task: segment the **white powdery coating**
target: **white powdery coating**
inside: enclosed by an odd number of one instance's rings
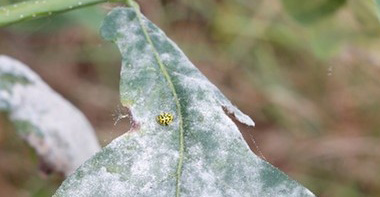
[[[170,188],[174,188],[175,184],[173,171],[178,155],[177,151],[167,146],[162,146],[167,143],[168,133],[160,133],[163,135],[154,135],[147,133],[130,132],[123,135],[114,140],[106,147],[102,151],[86,162],[72,175],[63,183],[61,187],[54,196],[58,197],[61,196],[102,196],[124,196],[128,197],[143,196],[173,196],[175,192]]]
[[[149,34],[153,37],[154,35],[161,43],[166,41],[171,44],[178,54],[176,56],[170,55],[172,54],[164,53],[160,54],[160,57],[164,63],[168,63],[176,59],[178,63],[182,67],[179,67],[179,72],[172,71],[172,75],[181,75],[180,79],[185,82],[181,84],[186,84],[186,87],[193,88],[193,89],[200,88],[203,90],[209,90],[211,94],[213,94],[216,98],[216,102],[218,102],[221,106],[225,107],[228,113],[233,114],[238,121],[245,124],[249,126],[255,126],[254,121],[248,116],[244,114],[237,108],[221,93],[219,89],[206,78],[192,63],[179,47],[176,43],[169,39],[165,40],[166,36],[164,32],[159,29],[157,31],[153,31]],[[191,73],[186,73],[184,74],[180,73],[183,68],[186,68],[192,71]],[[144,18],[145,25],[148,25],[149,21]],[[177,65],[174,66],[178,67]]]
[[[189,96],[187,109],[190,111],[198,111],[200,116],[203,117],[204,122],[195,121],[190,124],[191,129],[186,132],[195,132],[199,131],[208,132],[212,135],[215,142],[209,150],[195,141],[194,143],[187,143],[188,149],[187,153],[189,158],[186,162],[183,173],[183,180],[182,184],[186,186],[186,191],[184,196],[191,196],[195,193],[201,196],[223,196],[222,194],[229,196],[259,196],[262,185],[262,181],[259,176],[259,170],[260,160],[253,154],[248,155],[258,165],[250,166],[253,163],[242,164],[235,169],[239,169],[243,174],[233,172],[227,180],[225,177],[228,172],[222,169],[232,169],[228,166],[235,162],[243,161],[247,158],[234,157],[234,151],[229,147],[234,146],[232,139],[239,139],[239,146],[243,145],[246,150],[250,149],[244,141],[237,127],[224,112],[213,94],[213,89],[209,81],[202,79],[196,78],[175,73],[179,78],[182,86],[186,87],[189,91],[195,91],[200,89],[209,90],[208,95],[200,98],[195,95]],[[244,172],[249,174],[252,180],[249,181],[249,187],[247,190],[247,184],[241,183]],[[224,166],[221,170],[218,166]],[[231,158],[234,160],[227,160]]]
[[[40,157],[55,170],[65,173],[65,175],[69,175],[86,160],[101,149],[94,134],[94,130],[81,112],[55,92],[38,77],[35,73],[22,63],[16,60],[6,56],[0,56],[0,73],[26,78],[30,82],[26,84],[15,83],[9,90],[0,90],[0,107],[4,104],[5,108],[1,109],[8,111],[10,116],[10,120],[16,122],[20,121],[29,123],[36,130],[30,131],[19,131],[20,135],[34,148]]]
[[[115,185],[124,185],[121,196],[175,196],[177,182],[180,187],[180,196],[200,196],[204,197],[235,196],[283,196],[287,194],[313,196],[303,187],[252,153],[235,124],[225,112],[232,113],[239,121],[253,127],[254,122],[235,107],[229,101],[186,57],[176,44],[166,37],[164,33],[142,16],[142,20],[153,43],[154,48],[147,42],[142,31],[135,13],[131,8],[115,8],[106,18],[102,28],[102,34],[107,40],[111,40],[118,44],[123,60],[120,89],[122,103],[129,107],[134,122],[137,126],[130,132],[115,140],[98,154],[78,169],[76,173],[64,182],[57,192],[56,196],[69,196],[86,191],[85,196],[109,196],[108,191],[116,188],[112,185],[104,189],[102,185],[109,180],[111,175],[98,176],[99,171],[103,171],[102,166],[114,173],[111,181],[116,180]],[[174,121],[166,127],[157,123],[156,116],[162,112],[172,113]],[[181,152],[180,137],[180,119],[182,115],[183,141],[184,152]],[[177,174],[179,157],[183,153],[183,163],[181,174]],[[161,58],[163,65],[159,65],[155,56],[155,52]],[[178,97],[180,110],[176,107],[175,92]]]
[[[114,197],[118,197],[123,196],[123,194],[128,192],[129,187],[127,183],[121,180],[121,176],[117,174],[108,172],[107,171],[105,167],[103,167],[98,171],[94,172],[93,174],[89,174],[79,183],[81,188],[80,190],[71,191],[67,192],[68,197],[69,196],[84,197],[88,196],[88,193],[95,192],[94,190],[107,190],[108,192],[102,196]],[[94,180],[98,180],[98,177],[102,177],[102,180],[96,185],[97,187],[93,187],[94,185]]]

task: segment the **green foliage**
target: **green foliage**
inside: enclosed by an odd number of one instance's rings
[[[55,196],[166,196],[305,196],[315,196],[306,189],[277,169],[251,152],[235,124],[226,113],[232,114],[238,121],[253,127],[253,121],[233,106],[227,98],[192,64],[178,47],[164,33],[148,20],[135,8],[117,8],[110,12],[104,21],[101,32],[105,39],[115,42],[119,48],[123,59],[121,72],[120,93],[122,104],[130,109],[133,121],[133,127],[131,131],[116,139],[99,153],[84,164],[62,184]],[[175,119],[167,127],[158,123],[155,118],[162,113],[171,113]]]
[[[56,33],[64,29],[74,25],[82,27],[88,28],[93,31],[97,32],[100,26],[101,22],[105,16],[106,12],[98,6],[88,6],[90,7],[85,7],[60,14],[51,16],[47,18],[40,18],[33,20],[25,21],[21,23],[17,23],[10,26],[6,29],[17,32],[21,32],[33,34],[33,33],[38,34],[43,34],[41,35]]]
[[[370,1],[350,1],[350,6],[353,13],[355,13],[356,18],[360,21],[361,26],[369,36],[373,36],[379,33],[380,32],[379,19],[379,15],[378,2]]]
[[[380,0],[374,0],[375,3],[377,7],[377,11],[379,19],[380,21]]]
[[[29,1],[24,1],[17,3],[11,4],[7,4],[3,6],[0,6],[0,26],[4,26],[12,24],[18,22],[43,17],[62,12],[82,7],[96,4],[105,2],[105,0],[31,0]]]
[[[292,14],[279,5],[282,1],[271,0],[203,1],[199,0],[159,1],[141,0],[143,11],[169,33],[206,75],[243,109],[254,117],[260,127],[255,134],[260,139],[259,144],[265,155],[278,166],[306,185],[319,196],[376,196],[379,192],[379,182],[376,175],[380,168],[375,168],[378,154],[373,151],[378,143],[379,130],[379,80],[378,76],[379,60],[379,20],[375,14],[379,7],[379,0],[351,0],[339,9],[339,13],[323,15],[309,23],[295,23]],[[95,17],[84,14],[71,17],[61,15],[57,17],[48,17],[29,25],[22,23],[2,29],[0,41],[3,52],[21,57],[45,72],[56,71],[63,59],[73,71],[77,63],[85,61],[100,78],[108,78],[114,86],[118,81],[115,73],[119,66],[113,66],[120,60],[111,48],[99,47],[96,33],[72,24],[77,22],[91,20]],[[94,108],[94,101],[79,98],[87,98],[85,93],[64,89],[66,80],[83,80],[82,75],[74,75],[70,72],[62,72],[63,80],[56,80],[55,75],[44,75],[65,91],[69,98],[74,98],[84,109],[92,108],[91,113],[104,117],[107,112]],[[81,44],[58,41],[60,47],[52,46],[51,39],[71,37],[68,31],[74,32]],[[97,123],[99,131],[103,129],[109,120],[104,120]],[[318,2],[309,0],[298,4]],[[108,136],[108,132],[100,133],[104,136]],[[97,104],[103,103],[95,98]]]
[[[380,116],[379,103],[380,96],[379,63],[380,39],[379,22],[373,12],[375,7],[373,1],[351,0],[336,13],[310,24],[296,23],[286,10],[282,9],[277,1],[266,0],[256,7],[239,6],[235,3],[225,2],[218,4],[219,11],[212,24],[216,24],[210,33],[218,36],[218,44],[211,43],[209,51],[222,48],[206,60],[195,57],[194,61],[207,62],[206,69],[213,70],[219,68],[225,73],[219,83],[224,85],[225,92],[231,92],[229,97],[241,102],[242,109],[255,109],[251,115],[255,117],[256,125],[266,125],[259,129],[269,139],[263,143],[273,154],[288,155],[278,162],[289,167],[286,172],[292,174],[318,196],[340,196],[343,186],[349,185],[348,193],[355,190],[350,196],[378,196],[380,183],[376,176],[380,168],[373,169],[371,165],[378,162],[377,156],[373,157],[371,147],[379,143],[380,123],[376,120]],[[195,50],[203,47],[203,43],[196,42],[188,41],[181,41],[180,46],[191,46]],[[248,80],[251,84],[248,88],[241,89],[238,96],[236,88],[245,86]],[[208,36],[207,26],[199,31]],[[283,144],[293,147],[283,151]],[[214,63],[215,57],[221,57],[220,62]],[[326,147],[325,141],[330,141],[331,148]],[[281,139],[275,143],[273,135]],[[355,141],[358,137],[364,140],[360,143]],[[363,157],[371,164],[364,164]],[[357,168],[359,164],[367,167]],[[322,166],[320,160],[326,161]],[[305,149],[305,143],[310,147]],[[345,152],[346,148],[353,150]]]
[[[284,6],[288,13],[298,21],[305,24],[312,23],[325,17],[332,14],[342,6],[346,3],[346,0],[282,0]]]

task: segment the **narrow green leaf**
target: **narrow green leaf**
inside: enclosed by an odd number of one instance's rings
[[[81,112],[55,92],[32,71],[25,65],[20,62],[9,57],[0,55],[0,112],[4,112],[9,115],[9,119],[13,123],[18,134],[31,146],[35,149],[37,153],[48,166],[54,170],[69,175],[86,160],[95,154],[100,148],[95,136],[93,129]]]
[[[88,161],[63,183],[54,196],[194,196],[314,196],[311,192],[262,159],[252,153],[235,124],[225,112],[230,113],[239,121],[249,126],[254,126],[254,122],[235,107],[230,102],[188,59],[178,47],[162,31],[140,14],[136,6],[133,8],[116,8],[105,18],[101,31],[103,37],[116,43],[121,51],[122,59],[120,90],[122,104],[130,109],[134,125],[130,131],[112,142],[98,154]],[[174,120],[167,126],[158,123],[156,119],[162,112],[174,115]]]
[[[78,8],[96,4],[100,3],[107,2],[107,0],[31,0],[25,1],[4,6],[0,6],[0,26],[4,26],[22,21],[33,19],[58,13]]]
[[[337,10],[346,3],[346,0],[282,0],[284,6],[288,13],[294,18],[298,21],[305,24],[311,23],[323,18],[334,13]]]

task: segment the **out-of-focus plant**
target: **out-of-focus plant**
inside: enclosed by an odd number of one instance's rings
[[[262,148],[273,154],[271,161],[303,182],[319,196],[376,196],[379,192],[379,184],[374,172],[380,170],[375,167],[378,156],[375,150],[380,126],[377,120],[379,116],[379,82],[378,78],[379,28],[375,4],[379,0],[367,1],[348,0],[344,1],[277,1],[273,0],[201,1],[174,0],[176,1],[140,1],[144,12],[173,36],[176,41],[215,82],[221,86],[223,91],[251,115],[259,124],[258,135],[272,135],[269,141],[260,142]],[[92,55],[91,61],[95,61],[103,55]],[[282,138],[274,136],[274,132],[283,134]],[[300,5],[291,8],[292,3]],[[325,5],[332,5],[331,9]]]
[[[172,196],[193,195],[223,195],[234,196],[238,195],[261,196],[265,195],[278,196],[314,196],[311,192],[250,151],[237,127],[228,115],[233,116],[236,120],[249,126],[254,126],[253,121],[236,108],[191,63],[177,46],[159,29],[142,15],[137,4],[131,0],[126,2],[132,9],[116,9],[106,18],[101,32],[105,38],[118,44],[123,57],[121,89],[120,94],[122,104],[130,109],[130,117],[133,121],[131,132],[120,137],[71,175],[58,191],[56,196],[63,196],[146,195]],[[28,122],[20,131],[28,130],[27,134],[23,135],[50,164],[54,163],[57,168],[67,174],[71,173],[79,164],[70,153],[79,154],[87,149],[78,148],[79,140],[92,140],[85,136],[76,137],[71,133],[83,132],[84,126],[77,122],[79,118],[71,112],[59,107],[55,109],[74,121],[67,123],[68,132],[64,132],[62,124],[49,114],[50,103],[60,106],[54,99],[44,95],[43,87],[19,90],[12,82],[9,87],[5,86],[0,98],[4,101],[3,105],[16,125],[20,125],[19,120]],[[28,19],[56,13],[101,2],[96,0],[71,0],[69,1],[27,1],[0,7],[0,25],[6,25]],[[4,59],[5,74],[17,72],[16,64]],[[58,157],[50,158],[51,154],[45,154],[56,151],[63,152],[65,146],[69,154],[69,159]],[[33,87],[38,82],[29,76],[25,85]],[[14,103],[14,99],[20,97],[29,102]],[[40,94],[44,99],[41,106],[37,101]],[[51,145],[54,150],[46,150],[45,144]],[[32,117],[21,115],[31,113]],[[62,159],[66,165],[60,166]],[[54,143],[64,145],[55,147]],[[34,114],[34,110],[43,112]],[[53,136],[52,141],[48,136]],[[91,143],[87,146],[93,147]]]
[[[0,112],[8,114],[10,120],[13,124],[20,137],[26,141],[29,145],[35,149],[43,164],[43,170],[48,172],[53,171],[61,173],[68,176],[85,161],[99,151],[100,147],[94,134],[94,130],[84,116],[78,110],[56,93],[51,90],[38,76],[25,65],[9,57],[0,55]],[[86,140],[86,145],[81,142],[84,139]]]
[[[288,13],[297,20],[302,23],[306,24],[310,23],[315,22],[322,19],[327,16],[332,14],[336,11],[342,6],[346,3],[346,0],[317,0],[313,1],[291,0],[282,0],[284,6]]]

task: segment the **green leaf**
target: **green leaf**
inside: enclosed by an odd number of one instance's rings
[[[27,66],[20,62],[9,57],[0,55],[0,112],[5,112],[9,117],[19,135],[31,146],[35,149],[37,153],[48,167],[56,171],[69,175],[85,161],[99,151],[100,147],[94,134],[94,130],[81,112],[55,92],[32,71]],[[85,144],[81,141],[86,140]]]
[[[46,16],[78,8],[88,6],[99,3],[106,2],[106,0],[29,0],[4,6],[0,6],[0,26],[4,26],[23,21],[37,18]]]
[[[294,18],[298,21],[304,24],[307,24],[312,23],[327,16],[332,14],[342,6],[346,3],[346,0],[282,0],[284,6],[287,12]]]
[[[380,21],[380,0],[374,0],[374,1],[376,5],[377,11],[377,15]]]
[[[351,10],[354,15],[360,26],[362,31],[361,33],[368,33],[371,35],[378,34],[380,27],[379,29],[380,11],[380,1],[378,0],[375,0],[371,1],[351,1],[349,5]]]
[[[168,38],[162,31],[140,14],[136,8],[116,8],[105,18],[101,31],[103,37],[116,43],[121,51],[122,59],[120,90],[122,104],[130,109],[133,122],[132,130],[116,139],[95,156],[83,165],[61,185],[54,196],[218,196],[314,196],[311,192],[262,159],[252,153],[235,124],[225,112],[233,116],[239,121],[249,126],[254,126],[254,122],[235,107],[230,102],[189,60],[172,40]],[[155,118],[162,113],[171,113],[175,120],[167,126],[160,125]]]

